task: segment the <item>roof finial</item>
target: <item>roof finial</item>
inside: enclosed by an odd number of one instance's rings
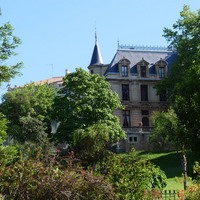
[[[96,25],[95,28],[95,43],[97,43],[97,36]]]

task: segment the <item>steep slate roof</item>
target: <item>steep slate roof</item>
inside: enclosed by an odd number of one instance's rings
[[[89,66],[96,65],[102,65],[103,64],[103,60],[100,52],[99,45],[98,45],[96,33],[95,34],[95,44],[92,56],[91,61]]]
[[[143,50],[125,49],[119,49],[115,55],[108,68],[105,74],[119,74],[118,63],[121,59],[127,59],[130,61],[130,65],[131,73],[137,73],[137,63],[141,61],[143,59],[149,63],[149,72],[150,74],[154,74],[156,73],[155,68],[155,63],[159,61],[161,59],[165,60],[168,64],[168,73],[170,72],[172,65],[172,63],[176,60],[177,56],[178,55],[174,52],[169,50],[170,51],[158,50]]]

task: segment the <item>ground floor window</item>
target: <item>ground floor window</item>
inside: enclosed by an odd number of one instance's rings
[[[133,135],[129,135],[131,136],[128,136],[128,139],[129,143],[138,143],[138,137]]]

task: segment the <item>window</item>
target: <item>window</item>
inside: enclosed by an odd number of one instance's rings
[[[165,68],[164,67],[160,67],[158,68],[159,78],[164,78],[165,76]]]
[[[123,113],[123,127],[130,127],[130,111],[128,110],[124,110]]]
[[[137,68],[140,75],[140,77],[147,77],[149,75],[149,71],[148,68],[149,64],[146,60],[145,61],[143,57],[141,61],[137,63]]]
[[[128,75],[128,67],[124,65],[123,64],[121,68],[122,70],[122,75],[123,77],[127,77]]]
[[[143,126],[149,126],[149,118],[147,117],[143,117],[142,120]]]
[[[148,85],[141,85],[141,101],[148,101]]]
[[[136,136],[129,136],[128,139],[129,137],[128,141],[129,139],[129,143],[137,143],[138,141],[138,137]]]
[[[129,85],[127,84],[122,84],[122,100],[129,100]]]
[[[124,58],[120,60],[119,59],[118,66],[120,70],[121,76],[123,77],[127,77],[129,73],[129,71],[130,61],[128,59]]]
[[[93,73],[94,75],[94,71],[93,70],[90,71],[92,75]]]
[[[157,76],[160,78],[164,78],[166,76],[167,68],[167,62],[164,60],[160,59],[159,61],[155,63],[156,70],[157,72]]]
[[[141,77],[146,77],[146,66],[142,66],[140,67],[141,71]]]

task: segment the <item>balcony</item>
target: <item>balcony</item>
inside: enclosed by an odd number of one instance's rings
[[[153,128],[152,126],[136,126],[132,127],[123,127],[123,130],[127,133],[148,133],[152,132]]]

